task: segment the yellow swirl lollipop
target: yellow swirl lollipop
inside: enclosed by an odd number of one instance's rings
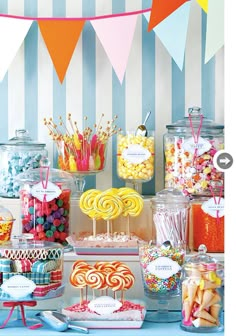
[[[94,210],[99,213],[100,213],[102,218],[105,220],[111,220],[117,218],[123,211],[123,203],[121,199],[117,194],[117,193],[112,190],[105,191],[100,193],[95,197],[94,202]]]
[[[123,216],[125,216],[125,217],[129,215],[133,217],[134,217],[138,216],[141,212],[143,208],[144,203],[142,198],[138,192],[133,189],[124,187],[119,189],[118,194],[120,197],[123,203],[124,208],[123,211]]]

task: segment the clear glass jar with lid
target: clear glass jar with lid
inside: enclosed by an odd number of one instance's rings
[[[224,149],[224,126],[216,123],[211,120],[205,118],[199,107],[191,107],[188,111],[189,113],[187,117],[165,127],[169,130],[164,136],[165,172],[165,186],[177,188],[182,191],[187,195],[203,194],[209,191],[209,184],[211,180],[221,180],[223,184],[224,173],[217,170],[213,164],[213,158],[217,151]]]
[[[199,245],[198,254],[188,258],[183,266],[182,275],[182,320],[180,325],[182,329],[188,332],[193,332],[202,334],[209,333],[218,332],[223,330],[222,314],[223,306],[224,269],[223,265],[214,258],[206,254],[206,245]]]
[[[72,175],[64,171],[56,169],[50,168],[50,162],[46,159],[42,159],[40,163],[41,167],[34,169],[30,169],[25,172],[18,175],[17,180],[20,186],[20,196],[22,233],[25,234],[29,233],[33,234],[34,240],[42,240],[60,243],[60,244],[67,245],[66,239],[70,232],[69,228],[70,218],[70,202],[71,194],[75,189],[75,184]]]
[[[19,129],[15,131],[15,137],[11,138],[8,142],[4,143],[0,143],[0,197],[19,198],[19,185],[15,178],[19,174],[25,171],[30,168],[38,168],[41,158],[47,156],[46,144],[37,142],[32,140],[27,130],[23,129]]]

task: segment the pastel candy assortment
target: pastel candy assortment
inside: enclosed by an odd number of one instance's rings
[[[142,271],[142,275],[144,287],[145,292],[152,293],[150,294],[157,293],[162,294],[177,293],[180,289],[180,280],[181,274],[180,270],[182,265],[184,261],[185,251],[181,248],[173,248],[167,249],[153,245],[145,244],[140,247],[139,251],[140,255],[140,262]],[[161,258],[164,260],[163,258],[169,258],[170,262],[174,261],[177,266],[177,272],[173,271],[169,276],[163,277],[150,270],[150,265],[154,262]],[[169,266],[164,265],[156,267],[168,268],[173,266]]]
[[[19,192],[20,186],[18,181],[16,181],[16,176],[21,173],[31,168],[36,168],[40,167],[40,162],[42,155],[37,151],[19,151],[15,152],[6,152],[5,154],[4,161],[3,159],[0,171],[0,195],[6,197],[15,198],[19,198]]]
[[[144,137],[145,136],[131,134],[125,135],[119,134],[117,142],[117,172],[119,177],[126,180],[150,181],[154,174],[154,155],[155,151],[154,146],[154,137],[150,136]],[[140,161],[140,156],[142,158]],[[134,158],[138,158],[138,160]]]
[[[24,189],[20,191],[21,205],[21,219],[22,223],[23,233],[32,233],[35,240],[44,240],[53,242],[57,242],[65,245],[67,244],[66,239],[69,234],[69,221],[70,199],[70,189],[66,189],[62,190],[60,196],[48,202],[42,202],[36,198],[32,196],[33,195]]]
[[[171,137],[166,137],[164,146],[165,156],[165,186],[180,189],[185,195],[202,194],[209,190],[210,182],[216,180],[223,182],[223,178],[224,174],[215,168],[213,162],[213,158],[216,152],[224,148],[223,138],[219,138],[207,139],[211,146],[211,148],[194,159],[194,154],[189,151],[185,150],[183,145],[185,140],[184,137],[179,136],[169,136]]]

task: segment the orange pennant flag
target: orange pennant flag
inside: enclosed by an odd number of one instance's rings
[[[46,45],[58,76],[61,83],[63,82],[65,75],[71,59],[78,40],[82,31],[85,21],[86,20],[74,20],[50,19],[48,20],[38,20],[38,24],[45,43]]]
[[[150,31],[162,21],[171,14],[182,5],[189,0],[153,0],[152,2],[152,6],[150,20],[148,26],[148,31]]]

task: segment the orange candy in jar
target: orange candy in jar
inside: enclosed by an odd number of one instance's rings
[[[212,192],[209,196],[200,197],[196,197],[192,200],[191,205],[191,217],[193,232],[193,246],[194,250],[198,250],[198,246],[203,243],[207,248],[208,252],[224,252],[224,199],[221,194],[223,193],[218,190],[218,193],[215,187],[214,189],[213,187]]]

